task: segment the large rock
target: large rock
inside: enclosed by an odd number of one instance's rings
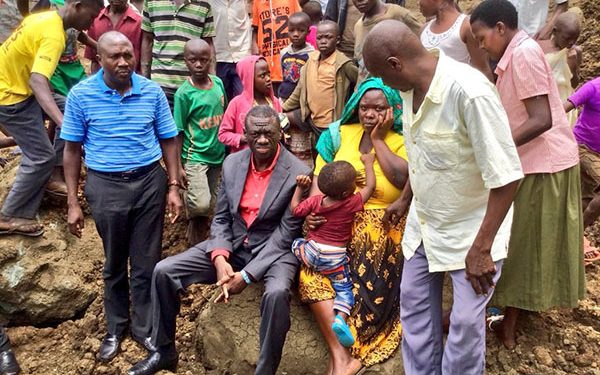
[[[250,286],[240,295],[234,296],[227,305],[208,303],[198,317],[197,346],[199,358],[206,368],[215,370],[219,374],[253,374],[258,357],[259,348],[260,302],[264,285],[258,283]],[[328,357],[325,344],[308,307],[301,304],[295,295],[292,300],[291,309],[292,324],[287,336],[283,356],[278,373],[293,375],[320,375],[325,373]],[[382,364],[371,367],[365,374],[403,374],[401,356],[398,350],[395,357]]]
[[[25,325],[44,325],[53,324],[76,317],[86,309],[96,296],[91,282],[98,279],[102,258],[101,245],[91,221],[87,219],[85,239],[79,240],[67,233],[64,208],[54,207],[50,210],[42,210],[40,216],[45,228],[45,235],[35,238],[30,238],[16,235],[0,236],[0,324]],[[0,202],[2,202],[12,183],[19,159],[14,159],[0,171]]]
[[[67,247],[67,243],[59,233],[47,228],[44,237],[33,239],[12,236],[0,239],[0,319],[2,323],[39,325],[54,324],[77,316],[86,309],[96,296],[90,284],[81,274],[83,264],[76,261],[66,261],[64,257]],[[87,270],[92,271],[91,267]]]

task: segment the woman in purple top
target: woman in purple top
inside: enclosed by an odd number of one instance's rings
[[[582,189],[582,197],[584,212],[584,228],[592,225],[600,214],[600,76],[586,83],[568,98],[564,105],[565,111],[568,112],[578,107],[583,107],[573,131],[579,147]],[[600,251],[590,245],[588,240],[584,238],[585,262],[589,263],[600,259]]]

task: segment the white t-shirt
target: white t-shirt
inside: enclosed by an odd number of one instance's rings
[[[532,36],[540,30],[546,22],[548,14],[549,4],[549,0],[509,0],[517,9],[519,19],[518,24],[519,28],[525,31],[528,35]],[[565,3],[569,0],[554,0],[556,5]]]

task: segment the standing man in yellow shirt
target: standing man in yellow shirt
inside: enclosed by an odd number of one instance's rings
[[[65,30],[72,28],[82,31],[88,28],[103,7],[103,0],[67,0],[64,7],[57,11],[49,11],[33,14],[25,18],[21,24],[0,47],[0,124],[8,131],[22,151],[22,160],[11,190],[5,200],[0,213],[0,234],[18,234],[37,237],[43,233],[43,227],[34,220],[43,196],[44,189],[55,164],[55,153],[44,126],[44,111],[58,126],[62,123],[63,115],[53,100],[49,82],[65,47],[66,37]]]

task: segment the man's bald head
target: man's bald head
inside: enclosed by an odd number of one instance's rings
[[[418,37],[410,28],[400,21],[394,20],[385,20],[376,25],[368,34],[365,40],[363,50],[363,57],[365,66],[369,72],[373,75],[381,77],[385,83],[391,87],[405,91],[410,89],[402,78],[403,73],[407,73],[413,64],[410,63],[422,58],[426,58],[431,56],[423,46]]]
[[[97,42],[97,51],[99,55],[108,50],[111,46],[116,45],[128,45],[133,52],[133,46],[130,40],[123,34],[117,31],[108,31],[100,36]]]
[[[127,87],[130,83],[130,78],[136,65],[136,60],[132,44],[128,38],[120,32],[114,31],[110,31],[105,33],[99,38],[97,43],[98,59],[104,71],[105,80],[111,82],[113,88],[117,87]]]
[[[391,56],[404,58],[418,56],[427,53],[416,34],[407,26],[403,22],[395,20],[384,20],[375,26],[368,34],[365,40],[363,50],[363,56],[368,69],[369,63],[380,64]]]

